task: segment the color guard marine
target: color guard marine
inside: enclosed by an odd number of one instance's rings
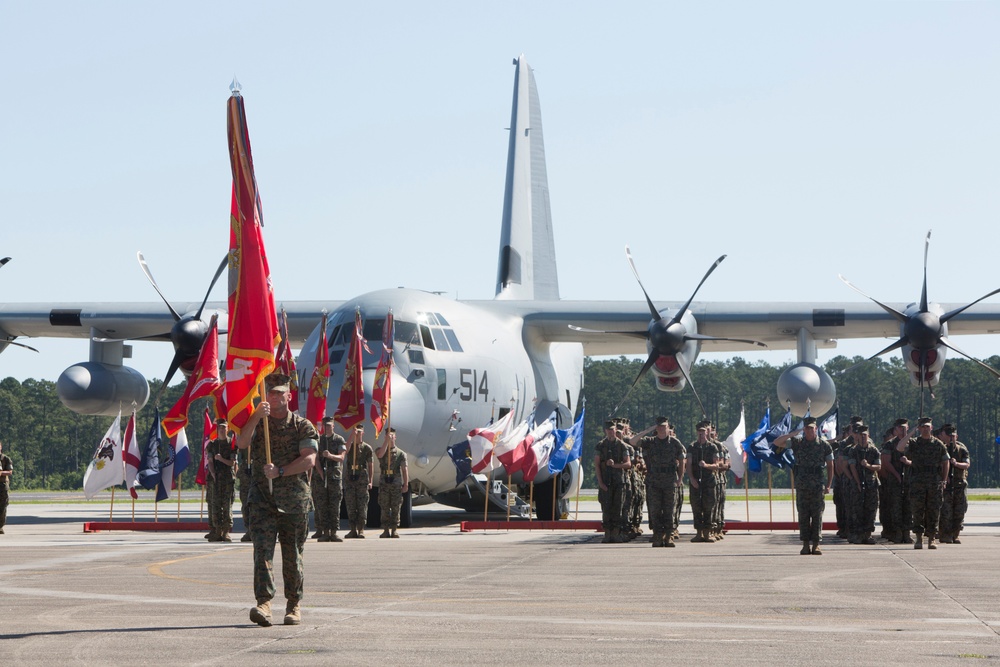
[[[951,424],[945,424],[941,430],[950,458],[948,483],[945,489],[940,520],[941,528],[941,542],[949,544],[961,544],[959,534],[964,526],[964,519],[968,505],[967,497],[968,471],[971,465],[971,460],[968,448],[958,440],[957,428]]]

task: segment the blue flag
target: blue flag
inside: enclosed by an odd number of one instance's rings
[[[154,411],[154,420],[149,432],[146,445],[143,450],[136,481],[139,485],[148,490],[153,490],[160,481],[160,473],[159,450],[161,443],[160,421],[158,407]]]
[[[472,474],[471,450],[468,439],[448,447],[447,451],[456,468],[456,485],[460,484],[468,477]]]
[[[791,412],[787,412],[780,422],[772,426],[760,437],[750,443],[748,462],[751,456],[778,468],[783,468],[790,463],[776,452],[773,443],[777,438],[790,432],[792,416]]]
[[[582,453],[585,407],[571,428],[563,430],[558,428],[555,432],[555,448],[550,458],[548,466],[549,474],[554,475],[561,473],[567,464],[580,458]]]
[[[748,469],[752,472],[760,472],[762,469],[761,462],[754,450],[753,445],[764,437],[767,432],[770,428],[770,408],[768,407],[757,429],[748,437],[741,442],[741,446],[746,454]]]
[[[190,461],[190,456],[186,433],[186,429],[182,428],[175,434],[174,438],[167,440],[164,455],[161,459],[160,472],[160,483],[157,491],[156,502],[170,498],[170,491],[177,488],[177,480]]]

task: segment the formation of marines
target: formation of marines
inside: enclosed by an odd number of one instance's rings
[[[853,417],[839,437],[828,441],[819,434],[815,417],[805,417],[802,428],[775,439],[774,446],[792,450],[795,461],[791,469],[803,555],[820,555],[825,495],[832,490],[839,536],[854,544],[875,544],[876,518],[882,523],[881,537],[893,543],[914,544],[914,548],[936,549],[935,541],[958,545],[968,505],[966,490],[970,463],[969,449],[958,440],[957,428],[949,423],[934,431],[931,418],[921,418],[911,431],[908,419],[897,419],[878,444],[872,440],[869,427],[861,417]],[[725,493],[730,455],[709,419],[698,423],[696,441],[684,446],[666,417],[658,417],[652,426],[635,433],[626,418],[605,421],[605,437],[594,450],[605,543],[629,542],[641,534],[642,506],[645,502],[654,547],[675,547],[686,477],[695,534],[691,542],[715,542],[725,537]]]

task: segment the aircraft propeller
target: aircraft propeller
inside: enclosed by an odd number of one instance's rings
[[[944,334],[947,322],[967,309],[983,300],[1000,292],[1000,287],[961,307],[939,315],[929,309],[927,295],[927,267],[931,230],[926,234],[923,270],[923,282],[918,311],[911,315],[907,315],[873,298],[848,281],[842,274],[838,276],[847,286],[873,302],[902,324],[902,334],[898,340],[868,358],[845,369],[841,373],[847,372],[884,354],[908,345],[918,353],[919,384],[921,392],[920,415],[923,417],[924,385],[929,356],[939,345],[950,349],[983,367],[999,379],[1000,372],[952,345]]]
[[[164,295],[153,277],[141,251],[138,251],[137,258],[144,273],[154,289],[164,302],[176,322],[168,332],[133,338],[126,340],[161,340],[168,339],[172,342],[175,352],[161,387],[161,393],[169,384],[176,371],[180,368],[187,368],[186,364],[193,364],[197,358],[210,326],[200,319],[205,306],[212,290],[228,264],[228,255],[223,259],[213,277],[204,298],[195,314],[183,317],[177,312]],[[116,342],[122,339],[93,338],[97,342]],[[220,330],[220,334],[226,332]]]
[[[676,360],[678,368],[694,394],[702,410],[703,415],[707,414],[703,403],[695,388],[690,375],[690,362],[682,353],[686,345],[692,341],[730,341],[766,347],[763,343],[753,340],[717,337],[694,333],[689,333],[686,326],[682,321],[697,293],[707,279],[727,256],[723,255],[716,260],[703,277],[688,300],[669,320],[661,315],[646,291],[637,270],[629,248],[627,245],[625,251],[629,265],[645,297],[651,316],[651,321],[646,331],[598,331],[569,326],[573,330],[597,333],[613,333],[646,338],[650,349],[649,356],[633,382],[610,414],[615,414],[628,397],[634,387],[661,356],[672,356]]]

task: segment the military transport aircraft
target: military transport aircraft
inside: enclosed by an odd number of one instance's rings
[[[639,281],[644,301],[560,301],[539,102],[532,71],[523,56],[515,59],[514,88],[495,299],[463,302],[432,293],[404,288],[375,291],[346,301],[284,302],[292,344],[302,346],[299,360],[300,386],[307,386],[320,336],[318,314],[328,312],[328,344],[332,374],[329,413],[334,412],[356,308],[363,314],[365,338],[378,342],[387,312],[395,314],[395,334],[391,413],[401,447],[410,457],[411,490],[418,495],[457,505],[472,505],[474,496],[501,496],[506,489],[481,474],[458,484],[446,447],[463,440],[467,431],[513,410],[516,424],[533,414],[541,421],[555,411],[559,428],[567,428],[581,405],[584,355],[647,354],[640,377],[651,370],[658,389],[669,392],[694,389],[694,364],[701,350],[736,352],[759,348],[796,349],[798,362],[783,373],[776,388],[782,403],[790,403],[795,414],[824,414],[835,402],[835,383],[815,362],[817,348],[833,347],[839,338],[895,338],[895,342],[873,356],[900,349],[915,386],[936,385],[948,350],[958,352],[948,335],[990,333],[1000,330],[1000,305],[976,305],[998,289],[966,305],[940,305],[928,301],[926,271],[919,303],[904,305],[841,303],[709,303],[693,301],[700,282],[685,302],[654,303]],[[7,343],[18,337],[70,337],[90,340],[90,359],[66,369],[56,384],[61,399],[70,409],[85,414],[116,414],[120,407],[146,403],[149,392],[145,377],[122,363],[129,352],[128,339],[171,340],[176,352],[167,378],[194,362],[212,312],[225,313],[225,303],[168,303],[168,313],[158,303],[9,304],[0,307],[0,334]],[[573,465],[558,478],[560,497],[572,495],[580,481],[579,465]],[[364,383],[369,397],[380,350],[364,354]],[[722,260],[706,257],[706,280]],[[628,250],[627,259],[638,282],[639,272]],[[157,286],[140,256],[146,276]]]

